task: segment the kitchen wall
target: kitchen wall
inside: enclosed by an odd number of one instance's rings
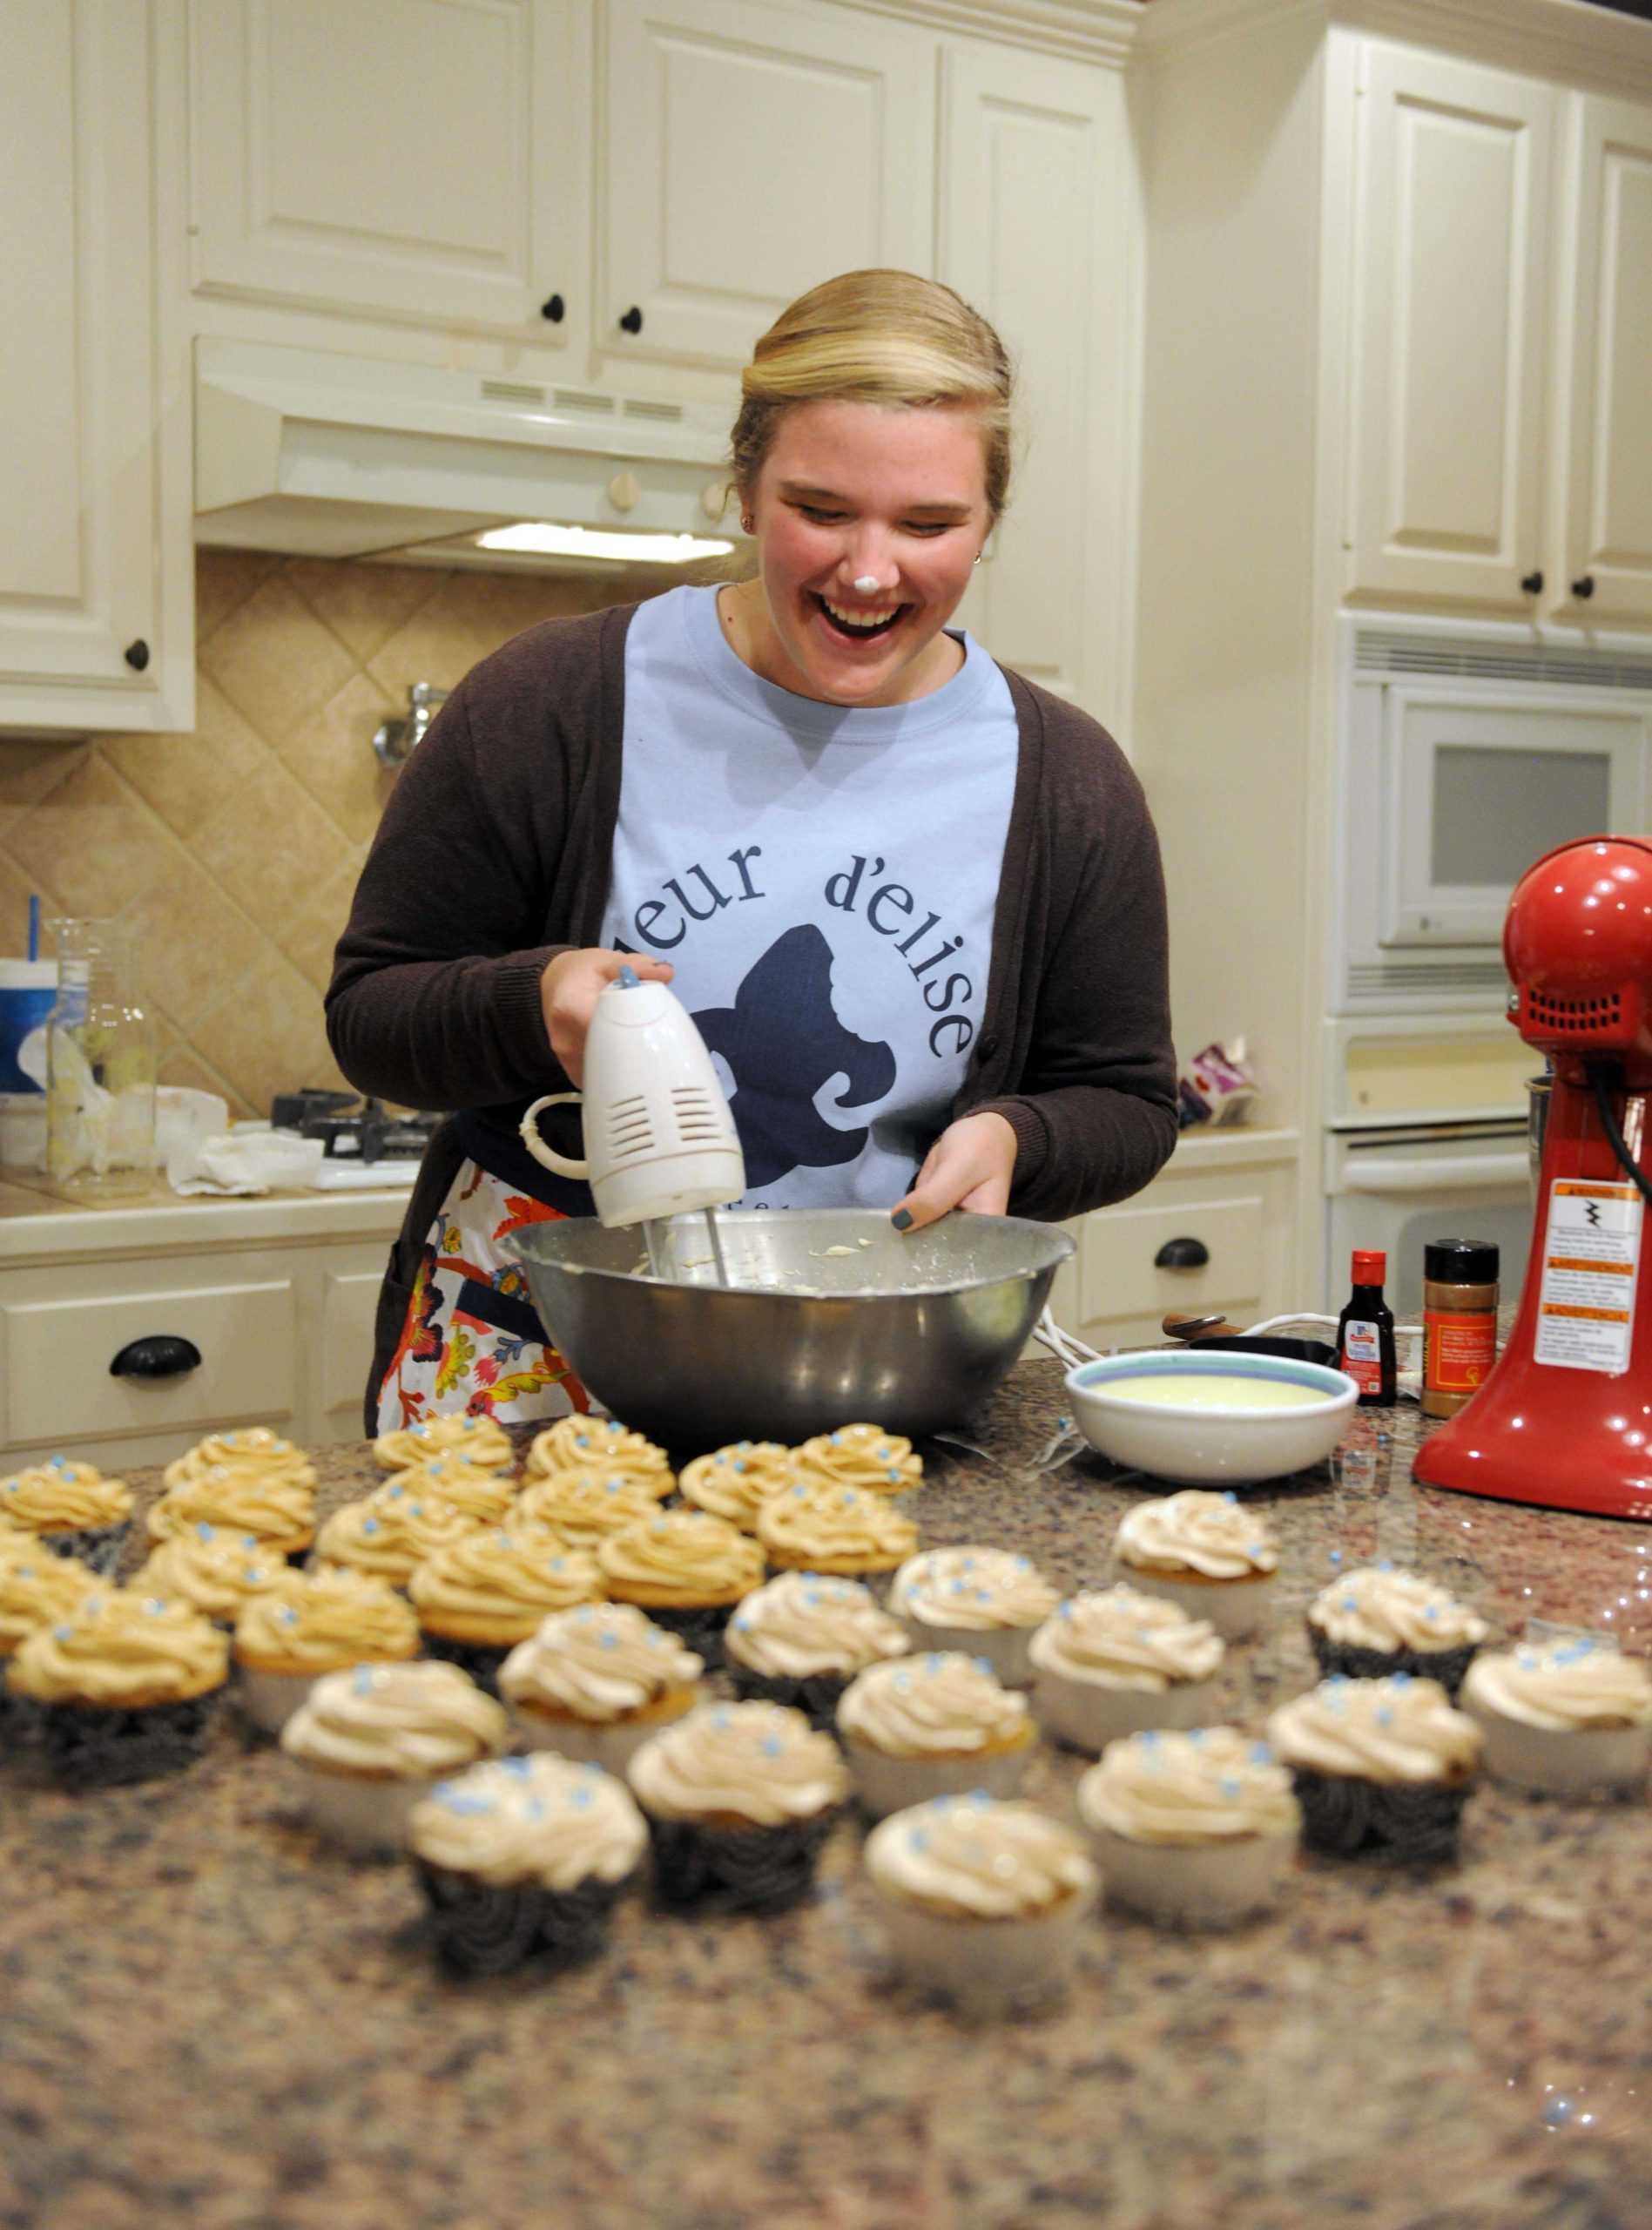
[[[203,549],[197,555],[198,726],[192,734],[104,735],[80,745],[0,738],[0,955],[26,952],[28,895],[37,891],[46,914],[115,915],[136,928],[144,997],[156,1024],[162,1081],[220,1092],[236,1113],[266,1113],[275,1090],[342,1084],[327,1048],[320,1002],[357,875],[392,780],[381,769],[369,740],[383,716],[405,713],[408,686],[419,679],[451,686],[482,656],[539,619],[615,602],[612,585],[595,579],[330,562]]]

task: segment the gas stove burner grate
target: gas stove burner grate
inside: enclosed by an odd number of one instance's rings
[[[369,1161],[419,1159],[442,1118],[438,1113],[388,1111],[371,1095],[364,1098],[334,1089],[305,1087],[295,1092],[275,1095],[271,1108],[272,1125],[323,1141],[326,1159]]]

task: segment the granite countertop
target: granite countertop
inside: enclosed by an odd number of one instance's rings
[[[814,1903],[779,1917],[665,1917],[629,1896],[606,1955],[580,1972],[461,1985],[434,1965],[408,1870],[341,1857],[307,1833],[280,1754],[224,1713],[207,1757],[175,1781],[74,1799],[46,1787],[27,1755],[0,1770],[0,2227],[105,2230],[189,2221],[192,2230],[671,2225],[673,2230],[996,2230],[1032,2221],[1129,2230],[1280,2230],[1355,2221],[1385,2230],[1610,2230],[1645,2223],[1652,2173],[1652,2010],[1647,1804],[1575,1808],[1483,1788],[1467,1808],[1461,1865],[1427,1878],[1305,1858],[1281,1913],[1233,1935],[1186,1937],[1107,1911],[1091,1925],[1067,2003],[1054,2011],[973,2024],[887,1978],[852,1822],[834,1833]],[[1652,1650],[1652,1533],[1641,1527],[1453,1497],[1410,1483],[1417,1411],[1361,1412],[1330,1466],[1255,1491],[1285,1544],[1278,1607],[1263,1639],[1231,1650],[1223,1689],[1229,1716],[1249,1729],[1314,1677],[1299,1615],[1338,1550],[1347,1562],[1386,1556],[1443,1579],[1510,1637],[1534,1620],[1588,1625]],[[1038,1476],[1063,1399],[1055,1365],[1020,1364],[965,1451],[932,1443],[916,1510],[926,1545],[977,1539],[1024,1551],[1066,1585],[1106,1581],[1114,1524],[1148,1489],[1089,1455]],[[316,1456],[328,1507],[378,1476],[361,1446]],[[1084,1760],[1043,1750],[1027,1793],[1062,1813]]]

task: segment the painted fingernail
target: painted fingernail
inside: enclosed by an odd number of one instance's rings
[[[904,1231],[912,1227],[913,1217],[909,1212],[902,1208],[893,1212],[891,1218],[892,1224],[898,1230]]]

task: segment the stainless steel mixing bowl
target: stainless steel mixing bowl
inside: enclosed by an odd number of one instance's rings
[[[664,1277],[650,1276],[641,1229],[606,1229],[593,1219],[531,1225],[503,1241],[523,1264],[534,1303],[562,1352],[590,1391],[628,1424],[677,1449],[710,1448],[745,1437],[792,1443],[850,1422],[868,1421],[914,1437],[958,1422],[985,1401],[1018,1356],[1073,1241],[1060,1228],[1024,1220],[955,1213],[909,1235],[896,1233],[881,1210],[721,1213],[716,1221],[731,1286],[719,1287],[704,1217],[685,1215],[657,1226]]]

